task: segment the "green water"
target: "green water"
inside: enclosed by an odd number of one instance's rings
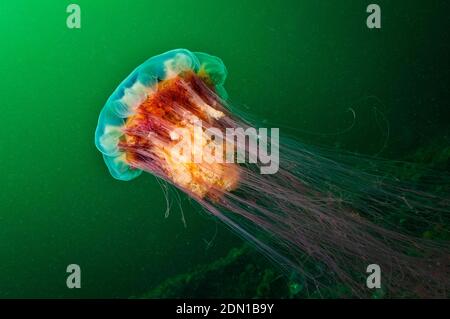
[[[151,56],[176,48],[202,51],[221,57],[230,71],[226,87],[233,102],[251,114],[281,125],[296,128],[298,137],[304,140],[392,158],[401,158],[428,144],[449,145],[449,122],[448,99],[449,67],[448,5],[432,1],[377,1],[382,10],[382,30],[369,30],[365,25],[367,1],[148,1],[74,1],[81,6],[82,29],[73,31],[66,27],[68,1],[19,1],[0,2],[0,31],[2,43],[0,53],[0,90],[2,118],[0,148],[2,170],[0,182],[0,297],[124,297],[144,295],[165,280],[226,256],[231,248],[241,246],[241,240],[182,197],[181,202],[187,222],[185,229],[177,203],[168,218],[164,218],[167,203],[157,182],[152,176],[143,176],[129,184],[111,179],[93,140],[99,111],[114,88],[138,65]],[[80,264],[82,271],[82,289],[66,288],[66,266],[72,263]],[[353,117],[349,107],[356,113],[356,121],[350,131]],[[226,273],[231,283],[237,273]],[[220,295],[218,286],[210,295]]]

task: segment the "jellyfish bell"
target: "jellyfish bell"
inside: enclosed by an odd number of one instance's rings
[[[236,188],[239,178],[239,168],[232,163],[193,161],[182,160],[180,153],[175,151],[176,147],[185,144],[198,136],[195,132],[197,120],[209,127],[225,124],[217,122],[226,115],[222,103],[228,97],[223,86],[227,73],[226,68],[220,59],[204,53],[195,53],[179,48],[151,58],[133,71],[119,86],[113,93],[101,111],[95,136],[96,146],[103,155],[106,164],[112,176],[117,179],[127,181],[137,177],[145,170],[164,177],[198,196],[203,197],[213,189],[216,197],[220,191],[229,191]],[[200,144],[201,151],[208,148],[208,153],[219,152],[219,145],[213,142],[207,131],[201,128],[200,141],[182,150],[194,158],[199,151],[194,146]]]
[[[95,143],[113,177],[125,181],[132,180],[145,171],[169,182],[193,198],[203,207],[251,243],[289,274],[295,274],[317,287],[316,277],[331,273],[334,280],[342,281],[349,287],[353,296],[368,296],[371,292],[367,289],[365,280],[361,280],[369,264],[378,264],[382,269],[385,287],[394,296],[400,296],[409,290],[413,296],[447,296],[450,286],[450,247],[448,243],[422,239],[392,223],[393,219],[407,214],[415,227],[435,227],[437,222],[449,223],[450,204],[448,198],[450,176],[444,172],[423,171],[426,181],[433,181],[434,190],[412,181],[403,181],[392,175],[398,168],[398,163],[324,149],[308,145],[286,138],[267,142],[280,147],[275,174],[261,174],[267,155],[251,163],[222,160],[241,154],[250,159],[261,152],[251,148],[251,139],[260,140],[260,134],[253,134],[243,143],[234,143],[235,136],[210,132],[223,133],[232,128],[243,136],[253,125],[230,107],[224,85],[227,74],[225,66],[220,58],[179,48],[151,58],[135,69],[116,89],[101,110],[95,134]],[[211,154],[210,160],[198,159],[199,154]],[[223,142],[216,136],[225,136]],[[316,263],[311,268],[310,259]]]

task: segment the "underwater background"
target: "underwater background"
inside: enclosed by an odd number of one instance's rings
[[[376,1],[382,12],[382,29],[372,31],[366,27],[366,8],[370,1],[202,1],[73,1],[81,6],[81,30],[67,29],[66,24],[68,1],[18,1],[0,2],[0,32],[2,40],[0,55],[0,91],[2,119],[0,145],[0,298],[46,298],[211,297],[271,297],[290,298],[347,296],[346,286],[335,285],[325,292],[308,291],[301,283],[282,276],[278,269],[217,220],[203,211],[183,194],[173,206],[167,219],[165,197],[156,179],[147,173],[132,182],[120,182],[111,177],[94,145],[94,134],[99,112],[114,89],[134,68],[150,57],[175,48],[201,51],[220,57],[228,68],[229,75],[225,85],[233,104],[287,134],[293,135],[305,142],[393,159],[431,164],[437,170],[449,170],[450,151],[448,90],[449,78],[449,3],[444,1]],[[81,265],[82,289],[67,289],[66,266],[73,263]],[[440,236],[439,230],[431,229],[422,232],[424,237]],[[183,211],[186,227],[181,220]]]

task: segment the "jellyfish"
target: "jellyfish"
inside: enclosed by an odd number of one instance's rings
[[[382,286],[388,297],[446,297],[450,286],[450,247],[447,240],[431,239],[418,235],[417,230],[449,225],[449,174],[419,167],[421,178],[399,178],[396,173],[411,164],[314,146],[286,136],[277,136],[279,131],[256,130],[257,125],[230,103],[224,85],[227,75],[225,64],[217,57],[184,49],[177,49],[150,58],[132,72],[112,94],[101,111],[95,133],[95,145],[102,154],[111,175],[117,180],[128,181],[135,179],[143,172],[149,173],[178,189],[197,202],[207,212],[224,223],[280,267],[281,271],[319,289],[326,287],[330,280],[344,283],[349,288],[350,296],[367,297],[373,292],[366,285],[367,265],[379,265],[383,275]]]

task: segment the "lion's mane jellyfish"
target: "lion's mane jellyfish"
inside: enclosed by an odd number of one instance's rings
[[[342,282],[349,288],[350,296],[365,297],[374,292],[366,287],[367,266],[371,264],[379,265],[382,272],[382,286],[385,296],[407,296],[432,297],[447,296],[450,285],[450,249],[447,241],[426,239],[417,234],[418,230],[448,225],[450,183],[448,174],[423,169],[420,180],[400,180],[394,173],[403,167],[401,163],[315,147],[284,137],[275,141],[250,129],[255,126],[230,105],[223,85],[227,74],[225,66],[219,58],[182,49],[178,49],[151,58],[136,69],[121,83],[108,100],[100,114],[95,136],[95,144],[100,151],[111,174],[116,179],[128,181],[137,177],[144,171],[163,179],[184,192],[281,266],[289,276],[295,275],[307,285],[325,289],[331,281]],[[271,174],[263,174],[269,150],[274,154],[277,169]],[[249,148],[254,141],[267,143],[266,148]],[[241,155],[250,160],[239,161]],[[229,129],[234,129],[234,134],[227,134]],[[244,132],[254,132],[244,136]]]

